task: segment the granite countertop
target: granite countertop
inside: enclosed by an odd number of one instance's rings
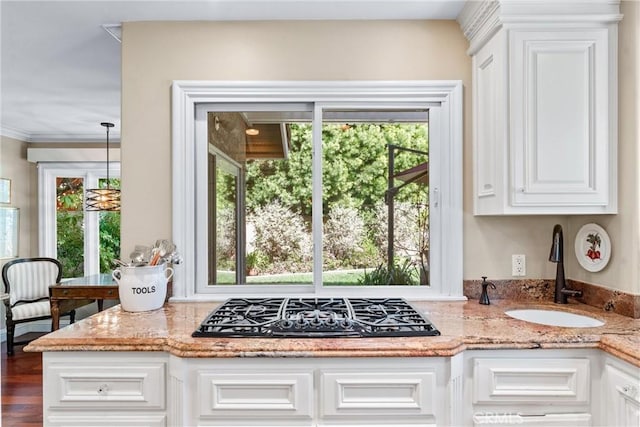
[[[168,302],[163,308],[148,312],[132,313],[124,311],[118,305],[42,337],[30,343],[24,350],[34,352],[61,351],[164,351],[180,357],[411,357],[452,356],[464,350],[481,349],[589,348],[599,348],[640,367],[640,319],[633,319],[579,303],[571,303],[565,306],[542,302],[498,300],[486,307],[474,300],[465,302],[412,302],[415,308],[426,312],[428,318],[440,331],[442,335],[434,337],[347,338],[194,338],[190,335],[220,302]],[[507,316],[503,311],[516,308],[559,309],[570,312],[592,316],[605,322],[604,326],[593,328],[571,328],[548,326],[521,321]]]

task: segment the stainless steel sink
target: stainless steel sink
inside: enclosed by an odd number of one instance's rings
[[[511,310],[504,312],[509,316],[521,320],[534,323],[552,326],[569,327],[579,328],[598,327],[603,326],[604,322],[592,317],[561,311],[553,310],[531,309],[520,309],[516,310]]]

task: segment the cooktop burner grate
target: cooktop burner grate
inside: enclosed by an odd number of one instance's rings
[[[416,336],[433,336],[441,334],[429,321],[402,298],[232,298],[209,314],[192,336],[197,337],[307,337],[311,338],[332,337],[393,337]]]

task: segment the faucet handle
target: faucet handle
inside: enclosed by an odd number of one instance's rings
[[[488,276],[481,276],[483,280],[481,284],[483,286],[483,290],[487,290],[486,289],[487,286],[493,288],[491,289],[496,289],[496,287],[494,283],[486,281],[487,277]]]
[[[482,276],[483,282],[482,280],[481,286],[482,284],[482,292],[480,297],[479,304],[488,305],[490,304],[489,296],[488,295],[487,288],[490,287],[493,289],[497,289],[496,288],[495,284],[491,282],[487,282],[487,278],[486,276]]]

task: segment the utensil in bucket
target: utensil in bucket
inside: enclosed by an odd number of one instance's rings
[[[118,284],[120,301],[123,310],[134,312],[154,310],[163,306],[167,291],[167,282],[173,275],[173,269],[164,264],[153,266],[121,267],[113,271],[112,276]]]

